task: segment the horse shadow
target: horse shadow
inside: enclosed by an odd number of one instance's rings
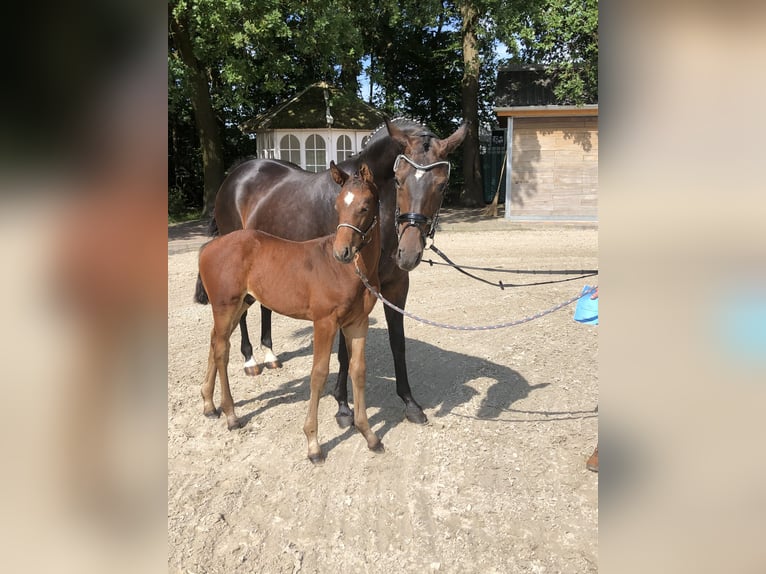
[[[408,373],[414,396],[431,418],[436,419],[450,415],[481,420],[520,423],[586,418],[597,416],[593,411],[535,411],[515,409],[513,405],[536,391],[547,387],[551,383],[530,384],[520,372],[507,366],[483,358],[444,349],[417,339],[407,339]],[[380,439],[404,420],[402,402],[396,394],[393,362],[385,327],[369,329],[366,349],[367,367],[366,401],[368,406],[378,410],[369,417],[370,424]],[[256,402],[261,403],[257,408],[239,417],[244,426],[254,417],[276,406],[307,402],[310,391],[310,373],[235,404],[239,407]],[[352,426],[321,445],[326,453],[356,433]],[[494,381],[476,404],[476,397],[481,393],[470,385],[475,379],[488,378]],[[297,350],[284,352],[280,356],[285,360],[297,356],[311,354],[311,344]],[[332,371],[322,395],[331,394],[337,377],[337,371]],[[310,331],[310,327],[297,332],[305,335]],[[509,420],[507,413],[521,416]],[[353,393],[350,387],[350,402]]]

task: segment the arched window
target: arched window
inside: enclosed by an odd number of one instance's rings
[[[282,160],[291,162],[297,165],[300,165],[300,142],[296,136],[288,134],[282,137],[280,141],[280,159]]]
[[[314,172],[322,171],[327,168],[326,149],[326,144],[323,137],[317,134],[311,134],[306,141],[306,170]]]
[[[341,162],[353,155],[352,143],[350,137],[346,135],[340,135],[337,140],[336,152],[337,154],[337,162]]]

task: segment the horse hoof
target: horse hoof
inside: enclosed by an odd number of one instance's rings
[[[316,465],[319,464],[323,463],[325,461],[325,457],[324,453],[320,452],[319,454],[309,454],[308,457],[312,464]]]
[[[211,419],[216,418],[216,419],[220,417],[220,411],[217,409],[212,410],[214,411],[208,412],[203,412],[204,416]]]
[[[408,421],[417,424],[426,424],[428,421],[427,417],[423,411],[418,407],[405,407],[405,416]]]
[[[384,453],[385,451],[384,445],[383,445],[382,441],[378,441],[378,442],[375,446],[369,447],[370,450],[376,453]]]
[[[266,367],[270,369],[278,369],[283,367],[282,362],[278,360],[277,360],[270,362],[266,363]]]
[[[251,376],[256,376],[262,373],[262,368],[259,364],[254,366],[245,366],[244,368],[245,374]]]
[[[354,422],[354,416],[352,411],[350,414],[342,413],[336,414],[335,418],[337,423],[340,428],[348,428],[352,426]]]

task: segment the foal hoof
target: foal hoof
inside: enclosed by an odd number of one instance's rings
[[[312,464],[316,465],[319,464],[323,463],[325,461],[325,457],[324,453],[320,452],[319,454],[309,454],[308,457]]]
[[[385,451],[384,445],[383,445],[382,441],[377,441],[379,442],[375,445],[369,448],[372,452],[379,453],[384,453]]]
[[[203,415],[208,418],[212,418],[210,419],[216,418],[216,419],[220,417],[220,410],[216,409],[213,410],[209,412],[203,412]]]
[[[283,367],[282,362],[279,360],[274,360],[276,361],[269,362],[265,364],[267,368],[272,369],[278,369]]]
[[[227,425],[229,431],[240,429],[242,426],[239,420],[237,419],[236,419],[232,422],[228,422]]]
[[[259,365],[255,365],[253,366],[245,366],[244,369],[246,375],[251,376],[256,376],[262,373],[262,367]]]
[[[428,421],[427,417],[420,407],[414,406],[407,406],[405,409],[405,416],[407,420],[413,423],[418,424],[426,424]]]

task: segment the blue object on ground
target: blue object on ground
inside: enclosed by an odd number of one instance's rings
[[[587,293],[587,295],[583,295],[578,301],[574,315],[574,320],[584,324],[598,325],[598,298],[594,299],[591,299],[592,293],[590,293],[591,287],[586,284],[583,288],[582,293]]]

